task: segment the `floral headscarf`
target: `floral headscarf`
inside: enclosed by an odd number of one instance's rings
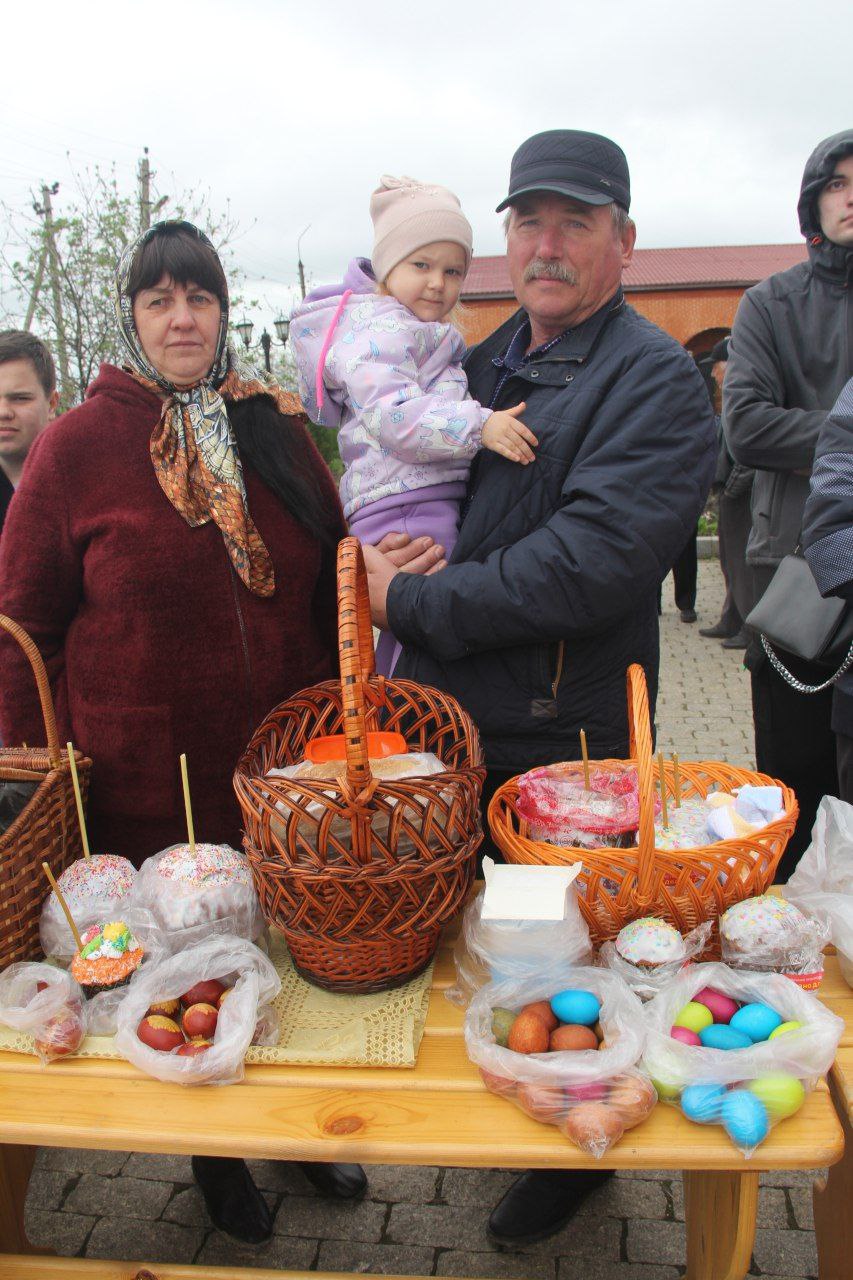
[[[221,531],[231,563],[244,585],[256,595],[267,597],[274,593],[275,581],[272,561],[248,510],[243,470],[227,411],[227,403],[262,394],[272,398],[283,415],[303,415],[299,399],[264,379],[251,366],[240,361],[228,341],[228,299],[221,300],[221,319],[215,356],[208,374],[191,388],[176,388],[151,364],[144,351],[133,319],[133,302],[128,286],[132,263],[141,247],[165,226],[182,227],[212,249],[211,241],[194,225],[179,219],[155,224],[124,251],[117,269],[116,310],[126,369],[142,385],[160,395],[168,395],[150,441],[150,452],[157,479],[168,500],[192,528],[214,521]]]

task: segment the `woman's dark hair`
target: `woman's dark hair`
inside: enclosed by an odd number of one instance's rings
[[[263,395],[228,403],[228,414],[240,456],[244,462],[248,462],[280,500],[288,512],[315,538],[328,546],[335,546],[342,535],[338,512],[326,504],[314,470],[309,463],[309,452],[313,447],[303,430],[282,414],[268,397]]]
[[[132,298],[141,290],[157,287],[164,274],[177,283],[184,285],[190,282],[216,295],[225,308],[228,304],[228,289],[226,277],[220,260],[214,249],[202,240],[187,227],[180,224],[164,224],[142,245],[133,260],[128,279],[128,290]]]

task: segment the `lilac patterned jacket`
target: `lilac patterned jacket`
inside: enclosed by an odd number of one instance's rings
[[[481,445],[482,427],[492,412],[470,399],[461,361],[466,347],[459,332],[447,322],[422,322],[395,298],[376,294],[370,263],[358,258],[349,265],[343,283],[313,290],[291,317],[290,337],[297,364],[300,396],[311,420],[339,430],[339,449],[346,469],[339,488],[346,518],[369,503],[442,483],[467,480],[470,462]],[[322,373],[322,404],[318,404],[316,368],[327,345]],[[351,290],[327,343],[327,338],[343,294]]]

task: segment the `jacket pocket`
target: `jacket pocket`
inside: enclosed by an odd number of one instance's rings
[[[555,719],[558,713],[557,696],[562,676],[565,652],[565,641],[539,645],[536,650],[537,666],[534,690],[534,696],[531,700],[531,714],[537,719]]]
[[[140,707],[121,707],[92,703],[78,696],[73,702],[72,716],[75,745],[93,759],[90,799],[92,808],[105,813],[137,818],[165,818],[176,812],[179,806],[178,763],[175,756],[171,712],[167,705]]]

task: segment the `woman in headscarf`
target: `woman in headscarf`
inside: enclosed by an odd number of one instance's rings
[[[186,836],[177,763],[181,751],[188,755],[196,830],[201,839],[240,846],[240,814],[230,779],[239,756],[255,727],[273,706],[299,689],[333,675],[336,667],[335,547],[345,530],[334,483],[309,437],[299,402],[240,363],[228,343],[228,289],[222,265],[207,237],[188,222],[157,223],[124,253],[117,272],[117,311],[122,350],[121,367],[104,364],[81,405],[63,415],[37,440],[9,510],[0,547],[0,610],[20,623],[37,644],[48,667],[62,741],[69,740],[94,760],[88,818],[93,847],[126,855],[136,863]],[[193,1167],[216,1225],[241,1239],[264,1239],[272,1229],[268,1211],[242,1162],[195,1158]],[[39,742],[44,732],[31,672],[16,643],[0,631],[0,741]],[[366,1185],[358,1166],[302,1166],[321,1190],[350,1197]]]

